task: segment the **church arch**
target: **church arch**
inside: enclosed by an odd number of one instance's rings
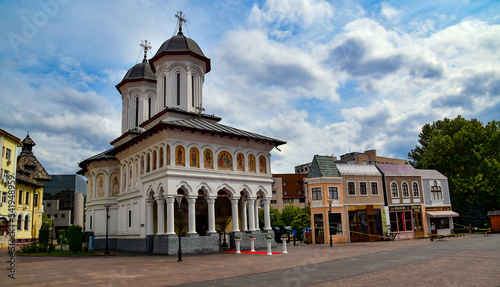
[[[111,193],[107,196],[116,196],[118,195],[120,190],[119,188],[120,184],[119,179],[120,174],[117,170],[110,175],[109,186],[109,193]]]
[[[190,185],[185,181],[182,181],[176,185],[175,190],[180,191],[178,190],[182,190],[183,191],[185,195],[196,195],[192,193],[194,192],[193,191]],[[177,194],[179,194],[178,192]]]
[[[228,195],[231,197],[235,197],[237,194],[235,190],[229,185],[225,183],[220,185],[215,189],[218,191],[218,196],[221,191],[223,191]]]

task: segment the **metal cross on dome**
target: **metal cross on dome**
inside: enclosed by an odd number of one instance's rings
[[[179,30],[178,34],[181,35],[182,35],[182,27],[183,23],[187,22],[188,21],[184,18],[183,13],[182,11],[178,11],[176,15],[175,16],[177,19],[178,17]]]
[[[144,40],[140,45],[144,50],[144,61],[147,61],[147,53],[148,49],[149,49],[153,48],[150,46],[150,42],[149,42],[146,40]]]

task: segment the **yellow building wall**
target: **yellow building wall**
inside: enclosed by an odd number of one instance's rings
[[[16,239],[30,239],[32,238],[37,239],[42,221],[43,205],[43,188],[35,187],[26,184],[18,183],[16,187],[16,202],[15,206],[16,218],[16,224],[19,216],[22,215],[21,229],[17,229],[16,234]],[[28,226],[24,226],[27,213],[29,216],[29,221]],[[38,199],[36,205],[34,202],[34,194],[38,194]],[[28,203],[27,200],[27,192],[29,192],[28,199]],[[22,195],[21,202],[20,199],[21,194]]]
[[[348,226],[348,218],[346,218],[343,208],[343,198],[342,185],[339,181],[339,183],[317,183],[309,185],[309,195],[311,199],[311,219],[313,227],[312,237],[312,241],[314,244],[315,240],[314,214],[323,214],[324,236],[324,244],[330,244],[330,237],[328,225],[328,215],[330,209],[328,199],[328,187],[337,187],[338,191],[338,202],[336,205],[332,205],[331,212],[334,213],[338,213],[342,214],[342,223],[343,235],[332,235],[332,243],[345,243],[347,234]],[[321,203],[315,200],[313,203],[312,196],[312,188],[317,188],[315,187],[320,187],[322,192],[322,196]]]
[[[2,197],[0,200],[1,204],[0,209],[0,215],[5,216],[9,214],[8,207],[8,186],[5,180],[4,175],[4,171],[8,171],[9,175],[15,175],[17,162],[17,147],[20,146],[20,142],[9,137],[1,135],[2,141],[3,142],[2,147],[1,168],[2,170],[0,188],[0,196],[6,194],[6,198],[5,203]],[[10,160],[7,156],[7,149],[11,150],[10,151]]]

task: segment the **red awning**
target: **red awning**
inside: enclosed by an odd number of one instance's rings
[[[459,215],[459,214],[453,211],[429,211],[427,212],[426,212],[428,216],[435,218],[450,217],[458,217]]]

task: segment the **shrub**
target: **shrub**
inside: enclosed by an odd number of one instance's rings
[[[39,236],[39,240],[40,244],[44,245],[48,245],[49,241],[49,232],[51,232],[47,229],[40,229]]]
[[[63,240],[64,241],[66,237],[66,233],[64,229],[62,229],[58,231],[57,234],[58,243],[61,244],[63,244]]]
[[[75,253],[82,250],[82,228],[79,226],[70,226],[68,229],[68,236],[67,236],[69,244],[69,250],[73,251]]]
[[[35,243],[31,243],[33,244],[26,244],[21,246],[20,248],[22,253],[36,253],[38,250],[37,244]]]

